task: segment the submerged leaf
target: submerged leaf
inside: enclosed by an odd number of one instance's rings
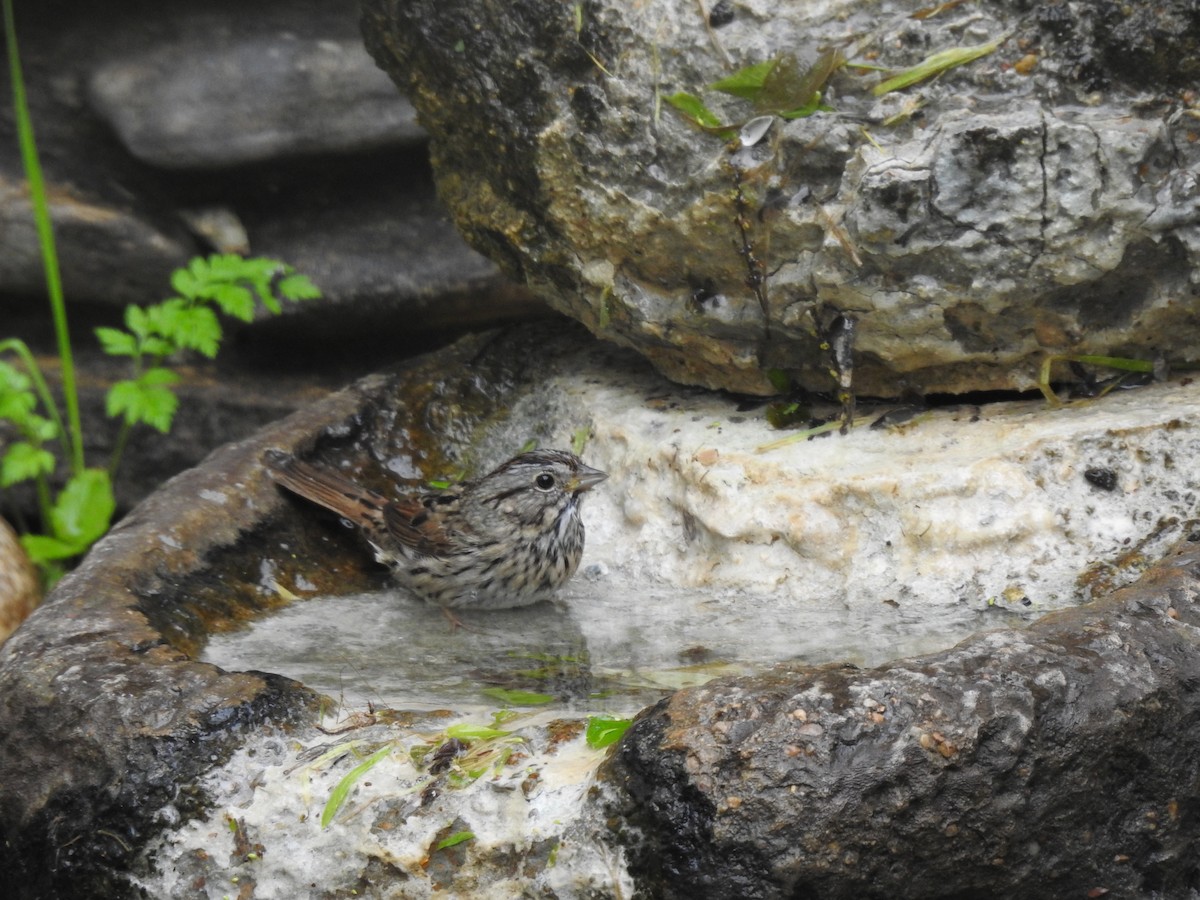
[[[510,706],[531,706],[542,705],[552,702],[555,698],[550,695],[535,692],[520,690],[513,690],[495,687],[482,690],[484,694]]]
[[[632,724],[632,719],[620,719],[604,716],[592,716],[588,720],[585,736],[587,744],[594,749],[599,749],[609,746],[619,740]]]
[[[685,92],[678,92],[665,98],[667,102],[691,119],[698,125],[705,128],[719,128],[723,127],[719,118],[696,96]]]
[[[744,67],[728,76],[710,84],[708,88],[749,100],[756,100],[762,93],[768,77],[781,61],[781,57],[767,60]]]
[[[511,732],[486,726],[463,723],[447,727],[445,733],[448,737],[457,739],[467,743],[484,740],[490,740],[495,738],[509,736]]]
[[[762,112],[773,112],[788,118],[797,118],[809,115],[819,108],[822,91],[829,79],[846,61],[840,51],[835,48],[823,52],[808,68],[803,68],[794,54],[788,54],[780,57],[764,79],[760,93],[753,97],[756,109]]]
[[[327,827],[345,802],[352,787],[362,776],[392,752],[393,746],[389,743],[378,750],[361,763],[356,766],[340,780],[331,793],[322,813],[321,822],[322,828]]]

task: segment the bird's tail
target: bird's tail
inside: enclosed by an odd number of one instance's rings
[[[264,455],[263,459],[270,477],[283,487],[329,510],[372,533],[378,531],[382,526],[386,497],[360,486],[335,471],[307,463],[279,450],[271,450]]]

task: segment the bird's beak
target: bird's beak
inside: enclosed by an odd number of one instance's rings
[[[608,473],[584,465],[580,465],[575,475],[566,485],[568,492],[576,494],[586,491],[608,478]]]

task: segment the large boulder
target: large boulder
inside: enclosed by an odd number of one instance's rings
[[[1187,362],[1197,358],[1198,148],[1190,93],[1174,94],[1191,83],[1170,60],[1186,59],[1198,36],[1196,18],[1186,3],[929,4],[924,1],[709,4],[681,0],[639,5],[609,0],[574,5],[540,0],[498,6],[474,0],[365,0],[364,27],[369,50],[411,98],[429,132],[439,188],[466,238],[554,306],[605,337],[635,348],[675,381],[749,392],[769,393],[768,368],[786,369],[809,388],[832,389],[822,343],[839,314],[858,319],[856,384],[863,394],[1030,388],[1046,354],[1162,355]],[[822,99],[833,109],[790,121],[776,116],[767,134],[745,147],[697,128],[666,101],[680,91],[700,96],[723,123],[741,122],[763,109],[705,87],[744,66],[795,55],[798,74],[830,47],[856,62],[898,71],[958,46],[983,48],[974,60],[906,89],[875,95],[885,74],[849,66],[832,73]]]

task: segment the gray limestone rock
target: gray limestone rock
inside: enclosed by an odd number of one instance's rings
[[[136,55],[110,60],[91,72],[88,94],[98,113],[110,123],[133,157],[167,169],[219,168],[309,154],[325,154],[423,142],[424,137],[411,106],[373,65],[357,39],[298,35],[289,29],[252,34],[194,29],[183,23],[181,40],[154,44]]]
[[[1194,99],[1179,68],[1168,65],[1197,40],[1196,22],[1183,3],[943,5],[932,17],[924,0],[730,3],[712,22],[692,0],[636,5],[613,1],[570,6],[539,0],[497,7],[474,0],[366,0],[363,24],[369,50],[411,98],[429,132],[440,191],[468,240],[558,309],[579,319],[597,334],[635,348],[675,381],[750,392],[770,393],[764,369],[785,368],[809,388],[831,390],[828,358],[819,346],[837,314],[858,319],[856,386],[864,395],[1030,388],[1047,354],[1104,354],[1195,361],[1200,344],[1196,310],[1200,166]],[[705,88],[740,67],[793,54],[801,71],[826,48],[839,48],[848,58],[897,72],[958,46],[985,48],[980,58],[901,91],[874,95],[884,75],[847,66],[833,74],[822,97],[831,110],[788,121],[777,116],[763,139],[734,152],[727,140],[699,130],[666,101],[679,91],[701,96],[723,123],[742,121],[756,113],[749,103]],[[751,285],[750,257],[763,263],[765,310]]]

